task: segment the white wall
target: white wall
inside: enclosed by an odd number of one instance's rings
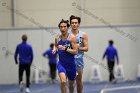
[[[115,0],[117,1],[111,0],[60,0],[62,1],[56,0],[14,0],[14,5],[15,11],[14,9],[15,17],[15,27],[38,27],[38,25],[33,22],[33,20],[37,23],[41,24],[43,26],[48,27],[52,26],[56,27],[58,23],[62,18],[67,19],[69,19],[69,16],[73,14],[82,18],[82,25],[98,25],[103,23],[99,20],[102,19],[103,19],[112,24],[139,24],[140,22],[140,17],[139,19],[140,14],[139,9],[140,11],[140,0]],[[6,6],[11,7],[11,0],[0,0],[0,12],[2,12],[0,18],[0,20],[4,20],[5,21],[0,21],[0,26],[3,27],[10,27],[11,25],[11,11],[5,7],[3,7],[1,3],[6,2]]]
[[[28,36],[28,43],[29,43],[33,46],[34,54],[34,65],[38,68],[45,69],[43,70],[48,70],[48,64],[46,59],[42,57],[42,53],[47,49],[49,48],[49,44],[52,42],[53,42],[54,37],[48,32],[44,29],[45,30],[37,29],[27,29],[29,30],[21,29],[15,29],[11,30],[6,29],[8,30],[0,30],[0,43],[1,41],[0,50],[1,48],[0,59],[1,59],[0,62],[1,65],[0,66],[1,71],[0,72],[0,83],[4,84],[7,83],[14,83],[19,81],[17,81],[18,79],[18,66],[15,65],[14,59],[14,55],[13,55],[15,51],[16,46],[21,42],[21,38],[22,34],[27,34]],[[6,49],[9,53],[10,52],[8,56],[6,56],[6,51],[5,51]]]
[[[140,1],[138,0],[133,0],[135,1],[129,0],[115,0],[117,1],[109,0],[104,0],[106,1],[100,0],[82,0],[85,2],[84,7],[87,10],[83,13],[84,15],[85,22],[86,26],[88,23],[88,25],[95,24],[101,24],[101,20],[100,22],[99,19],[102,18],[108,22],[112,24],[134,24],[139,23],[140,19],[139,20],[140,11],[139,13],[140,5]],[[88,11],[92,13],[92,14],[85,12]],[[98,17],[93,17],[96,16]]]
[[[140,33],[140,26],[121,26],[117,28],[118,30],[114,30],[116,29],[116,27],[115,27],[111,29],[105,26],[95,26],[93,27],[82,27],[80,28],[81,30],[86,32],[88,36],[89,40],[89,50],[86,54],[85,52],[86,57],[84,57],[85,63],[84,74],[83,79],[84,81],[88,81],[89,77],[90,77],[91,67],[92,66],[98,63],[102,64],[101,66],[100,64],[101,73],[103,80],[107,81],[108,79],[108,71],[103,67],[106,66],[106,60],[102,61],[102,56],[105,49],[108,45],[108,41],[109,39],[113,39],[115,43],[114,44],[118,51],[120,59],[120,63],[123,64],[125,73],[126,79],[135,80],[136,78],[137,72],[137,68],[139,63],[140,57],[140,49],[139,51],[140,43],[139,39]],[[21,41],[21,37],[24,32],[28,35],[28,43],[29,43],[33,46],[34,54],[34,65],[38,67],[39,68],[44,69],[48,73],[48,69],[47,60],[42,57],[42,53],[47,49],[49,48],[49,44],[54,41],[55,34],[56,35],[59,31],[59,30],[55,28],[49,29],[37,29],[33,28],[35,29],[0,29],[0,79],[0,84],[7,84],[18,83],[18,66],[14,64],[14,58],[13,54],[15,50],[17,43],[18,45]],[[132,41],[128,35],[128,34],[133,35],[135,38],[134,37]],[[6,52],[5,50],[7,50],[11,53],[7,56],[5,56]],[[122,31],[121,33],[117,31]],[[138,39],[135,41],[136,37]]]
[[[0,28],[3,27],[11,27],[11,11],[10,11],[4,6],[7,6],[11,7],[11,0],[0,0],[0,21],[1,19],[0,24]]]
[[[118,50],[118,51],[120,62],[124,67],[124,70],[126,79],[131,80],[135,80],[136,78],[137,72],[140,56],[140,50],[138,48],[140,44],[140,41],[138,40],[135,42],[134,38],[133,40],[130,39],[129,34],[132,35],[138,39],[139,37],[140,32],[139,31],[140,27],[119,27],[117,28],[125,33],[123,34],[122,34],[114,29],[106,28],[107,27],[99,28],[101,27],[93,28],[82,29],[82,31],[84,31],[88,34],[89,40],[89,52],[87,53],[86,54],[91,57],[85,58],[85,60],[86,66],[84,71],[84,80],[88,80],[91,68],[91,66],[98,63],[99,64],[100,64],[101,73],[103,78],[103,80],[108,80],[108,72],[106,68],[107,64],[106,65],[106,60],[102,61],[102,56],[105,50],[105,49],[108,45],[108,41],[109,39],[113,39],[114,41],[114,45]],[[92,60],[95,59],[96,61]],[[94,59],[91,59],[92,58]]]

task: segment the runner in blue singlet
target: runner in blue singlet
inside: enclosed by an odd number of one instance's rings
[[[62,93],[66,93],[66,83],[68,77],[69,86],[69,89],[70,93],[74,93],[74,82],[76,78],[76,67],[74,55],[77,54],[78,49],[77,51],[76,39],[74,35],[69,33],[68,34],[68,29],[70,25],[69,26],[68,21],[66,21],[62,19],[62,20],[59,24],[58,26],[60,30],[61,34],[56,37],[55,40],[55,45],[53,49],[53,53],[54,53],[58,50],[59,59],[58,64],[57,66],[60,80],[61,83],[60,88],[61,86],[61,91]]]

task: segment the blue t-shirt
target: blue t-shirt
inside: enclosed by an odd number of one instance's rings
[[[19,45],[17,45],[15,53],[15,57],[14,55],[15,58],[15,62],[17,62],[17,58],[18,58],[17,56],[19,55],[19,60],[19,64],[32,64],[33,58],[33,51],[31,45],[30,45],[25,42],[20,43]]]
[[[57,52],[54,54],[52,54],[52,52],[53,48],[50,48],[50,49],[43,53],[44,58],[47,54],[47,56],[49,60],[49,64],[56,64],[57,62]]]
[[[105,54],[104,52],[103,59],[106,55],[108,61],[115,61],[115,57],[117,59],[117,63],[119,63],[118,52],[117,54],[117,49],[111,45],[109,45],[106,49]]]

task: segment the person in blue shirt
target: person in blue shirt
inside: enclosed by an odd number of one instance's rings
[[[117,60],[117,64],[119,64],[119,61],[117,49],[113,46],[113,42],[114,44],[113,40],[109,40],[109,45],[106,49],[103,55],[103,60],[106,56],[108,62],[106,63],[108,63],[109,77],[109,81],[111,82],[115,82],[116,81],[114,76],[113,69],[114,71],[115,59]]]
[[[54,83],[55,83],[56,76],[56,72],[57,58],[57,51],[54,55],[52,52],[54,44],[52,42],[50,45],[50,49],[49,49],[43,53],[43,56],[47,58],[48,58],[50,71],[50,76],[53,84]]]
[[[57,67],[59,75],[60,81],[60,83],[61,93],[66,93],[66,84],[67,86],[66,82],[68,77],[69,91],[69,93],[74,93],[74,84],[76,77],[76,65],[74,59],[75,61],[74,55],[77,54],[77,50],[76,39],[74,35],[69,33],[68,34],[68,29],[70,25],[69,26],[68,20],[64,20],[62,19],[59,24],[58,26],[60,30],[61,34],[60,33],[57,37],[56,35],[55,41],[55,45],[53,49],[53,53],[54,53],[58,50],[59,61],[58,62]]]
[[[29,90],[30,84],[30,67],[33,61],[33,53],[32,46],[27,43],[27,36],[28,35],[24,34],[22,36],[22,43],[18,44],[16,48],[14,57],[15,59],[15,63],[18,64],[19,64],[19,77],[20,91],[23,91],[23,80],[22,82],[23,78],[22,79],[23,76],[23,72],[26,71],[26,92],[28,93],[31,91]]]

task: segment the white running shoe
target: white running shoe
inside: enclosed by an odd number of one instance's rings
[[[30,93],[30,92],[29,88],[26,88],[26,93]]]
[[[76,76],[78,76],[78,72],[76,72]]]
[[[20,90],[20,92],[23,92],[24,86],[24,85],[23,81],[21,81],[19,86]]]

